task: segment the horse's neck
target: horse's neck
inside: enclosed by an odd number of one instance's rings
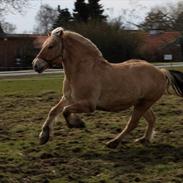
[[[99,62],[105,62],[103,57],[101,53],[94,49],[88,48],[82,45],[81,44],[81,43],[75,40],[68,38],[66,39],[65,40],[65,48],[63,65],[66,76],[68,79],[77,78],[80,73],[83,74],[83,73],[88,74],[92,74],[94,66],[97,65],[99,65]]]
[[[75,64],[73,59],[71,58],[64,58],[63,63],[63,67],[65,74],[67,78],[67,79],[71,80],[74,76],[76,72],[76,68],[77,66]]]
[[[91,64],[88,64],[86,60],[84,62],[82,59],[82,55],[79,55],[79,54],[75,52],[72,53],[68,52],[70,53],[66,53],[66,54],[63,61],[63,65],[64,71],[66,75],[67,78],[70,79],[70,80],[74,78],[74,79],[78,77],[77,76],[81,73],[83,73],[87,71],[88,72],[90,72]]]

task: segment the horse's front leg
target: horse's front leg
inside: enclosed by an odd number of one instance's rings
[[[52,107],[48,114],[48,116],[44,123],[42,127],[42,130],[39,136],[40,142],[40,144],[44,144],[48,141],[51,136],[53,136],[53,124],[54,120],[58,114],[62,112],[64,107],[64,106],[68,105],[68,101],[63,97],[62,98],[54,107]]]
[[[70,118],[71,114],[82,113],[89,113],[94,112],[95,108],[96,108],[95,105],[94,105],[90,102],[86,100],[81,100],[83,101],[79,101],[75,103],[64,107],[63,111],[63,115],[68,125],[70,122]]]
[[[53,136],[53,124],[54,120],[58,115],[58,114],[62,112],[64,107],[70,104],[70,102],[66,99],[63,96],[62,98],[58,104],[57,104],[53,107],[51,109],[48,114],[48,116],[42,127],[42,130],[39,136],[40,142],[40,144],[44,144],[48,141],[51,136]],[[71,114],[68,116],[68,120],[66,120],[67,124],[68,127],[73,128],[81,128],[85,127],[85,123],[75,114]]]

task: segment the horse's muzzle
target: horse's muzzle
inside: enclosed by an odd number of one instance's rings
[[[41,73],[49,67],[48,63],[42,59],[38,58],[35,58],[32,63],[33,67],[33,68],[36,72]]]

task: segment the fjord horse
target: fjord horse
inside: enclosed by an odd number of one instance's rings
[[[89,113],[93,112],[97,109],[107,111],[120,111],[128,108],[132,106],[134,107],[133,112],[125,128],[113,139],[107,142],[107,146],[111,148],[117,147],[121,140],[136,127],[141,117],[144,117],[147,122],[147,128],[142,138],[135,140],[144,143],[149,143],[151,139],[155,123],[155,116],[150,107],[162,96],[169,86],[172,86],[177,95],[183,97],[183,73],[176,71],[170,71],[163,69],[158,69],[148,62],[141,60],[131,60],[118,64],[112,64],[105,60],[102,54],[96,46],[88,39],[74,32],[64,30],[60,26],[59,28],[54,29],[44,43],[41,50],[33,61],[33,66],[34,70],[40,73],[54,64],[58,64],[62,63],[64,71],[63,94],[62,99],[50,111],[47,118],[42,127],[42,130],[39,137],[40,139],[40,144],[45,144],[52,135],[53,129],[53,121],[58,114],[62,112],[67,124],[69,128],[76,127],[84,127],[84,123],[78,116],[79,113]]]

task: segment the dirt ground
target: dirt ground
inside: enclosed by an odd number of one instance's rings
[[[86,129],[68,129],[62,116],[59,117],[54,129],[54,137],[47,145],[39,146],[38,137],[42,125],[50,108],[59,100],[62,78],[59,74],[58,76],[31,77],[2,79],[0,82],[0,183],[133,183],[137,182],[146,183],[183,183],[183,98],[170,95],[165,95],[153,108],[157,118],[156,131],[152,145],[144,146],[140,144],[134,143],[135,139],[143,135],[146,125],[145,121],[141,120],[137,129],[134,130],[117,149],[113,150],[106,147],[105,143],[119,133],[126,123],[131,113],[131,109],[117,113],[96,112],[91,114],[83,114],[82,118],[86,123]]]

